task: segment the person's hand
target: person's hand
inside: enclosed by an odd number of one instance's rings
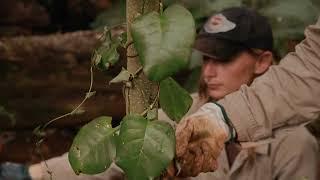
[[[203,106],[194,114],[185,118],[177,125],[176,132],[176,157],[180,165],[181,170],[179,174],[180,177],[197,176],[199,173],[204,172],[214,171],[218,168],[217,159],[221,152],[224,146],[224,143],[229,139],[231,135],[229,127],[225,122],[224,117],[221,111],[220,107],[213,103],[208,103]]]

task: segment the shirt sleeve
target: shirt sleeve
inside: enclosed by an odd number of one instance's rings
[[[271,136],[274,129],[285,126],[295,125],[317,119],[320,114],[320,17],[315,25],[308,26],[305,31],[305,39],[295,47],[295,52],[289,54],[281,60],[280,64],[275,66],[271,66],[265,74],[255,80],[250,87],[244,85],[237,91],[228,95],[217,103],[222,105],[227,113],[237,132],[239,141],[256,141]]]

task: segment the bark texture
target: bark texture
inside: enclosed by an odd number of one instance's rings
[[[145,111],[154,101],[157,96],[158,88],[158,83],[153,82],[149,81],[143,73],[139,73],[139,76],[133,80],[133,84],[132,88],[126,88],[126,114],[133,113],[141,113]],[[151,11],[159,11],[160,5],[160,0],[128,0],[126,5],[127,9],[127,28],[128,42],[132,42],[132,38],[130,32],[130,26],[134,19],[143,13],[147,13]],[[129,57],[127,59],[127,68],[129,72],[134,73],[141,67],[138,57],[131,58]],[[138,55],[134,48],[133,44],[129,46],[127,54],[128,56],[133,56]]]

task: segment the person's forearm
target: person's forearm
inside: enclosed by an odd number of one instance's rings
[[[306,39],[296,46],[295,52],[289,54],[282,60],[278,66],[273,66],[262,76],[256,79],[250,87],[246,86],[242,86],[240,90],[228,95],[218,102],[224,107],[238,134],[238,141],[254,141],[271,136],[274,129],[288,125],[294,125],[309,121],[314,120],[319,116],[320,112],[320,17],[317,24],[308,27],[305,33]]]

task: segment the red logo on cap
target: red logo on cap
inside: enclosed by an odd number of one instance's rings
[[[210,18],[210,22],[213,26],[221,24],[222,20],[222,18],[218,16],[214,16],[211,20]]]
[[[204,30],[209,33],[213,33],[226,32],[231,30],[235,28],[236,26],[236,24],[227,19],[223,14],[219,14],[212,16],[207,22],[204,26]]]

